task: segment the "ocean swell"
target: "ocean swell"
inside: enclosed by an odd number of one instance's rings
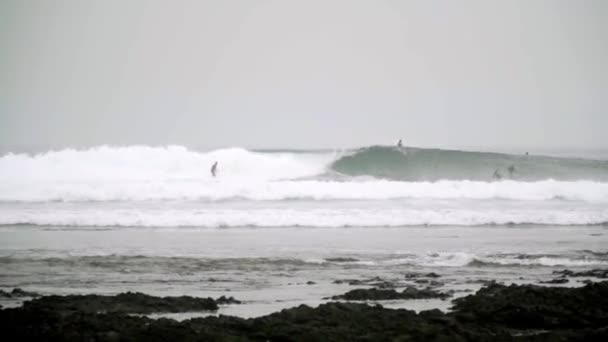
[[[451,150],[377,146],[372,146],[355,150],[351,154],[343,156],[332,163],[332,169],[343,174],[354,176],[364,175],[396,180],[415,181],[432,181],[444,179],[455,180],[469,180],[492,181],[498,178],[522,181],[534,181],[552,179],[568,181],[577,180],[608,181],[608,161],[526,155],[516,155],[499,153],[473,152]]]

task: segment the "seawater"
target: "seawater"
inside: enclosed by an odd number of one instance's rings
[[[359,149],[332,151],[254,151],[238,148],[199,152],[180,146],[157,147],[143,146],[118,147],[102,146],[88,149],[72,149],[30,153],[6,153],[0,157],[0,288],[20,287],[44,293],[115,293],[129,290],[164,295],[233,295],[247,304],[223,309],[223,313],[253,316],[304,303],[315,304],[352,288],[343,280],[381,278],[401,286],[412,285],[403,276],[409,272],[434,272],[442,274],[440,290],[454,289],[461,296],[491,280],[536,283],[554,278],[553,271],[565,268],[582,269],[605,267],[608,263],[608,162],[600,159],[424,149],[373,146]],[[390,303],[391,306],[448,308],[450,302],[430,301]],[[218,161],[218,177],[211,177],[210,166]],[[580,285],[575,279],[564,286]],[[497,170],[501,179],[492,178]]]
[[[136,146],[128,147],[102,147],[83,150],[65,150],[34,154],[5,154],[0,161],[0,225],[25,224],[42,225],[152,227],[192,226],[206,228],[253,226],[257,227],[302,226],[324,227],[511,224],[598,225],[608,222],[608,161],[524,155],[385,147],[376,146],[348,151],[263,152],[234,148],[198,153],[181,146],[157,147]],[[209,168],[216,160],[219,164],[217,177],[212,177]],[[502,179],[491,178],[497,170]]]

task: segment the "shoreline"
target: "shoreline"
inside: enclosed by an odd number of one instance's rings
[[[222,315],[186,319],[182,321],[161,317],[163,312],[181,313],[204,312],[213,313],[220,306],[242,306],[238,298],[155,297],[138,293],[125,293],[108,296],[93,295],[43,296],[16,289],[11,292],[1,292],[3,296],[35,298],[25,302],[22,307],[0,309],[0,327],[9,340],[84,340],[103,341],[136,340],[158,341],[165,340],[179,341],[202,340],[216,341],[235,340],[273,340],[296,341],[323,340],[333,341],[352,340],[451,340],[538,341],[599,339],[608,337],[608,281],[588,282],[582,287],[571,287],[539,285],[505,285],[494,282],[487,283],[479,291],[454,299],[451,293],[430,287],[420,290],[413,287],[398,290],[380,279],[350,280],[356,288],[315,307],[301,305],[254,318],[244,318]],[[421,298],[440,298],[452,304],[451,310],[446,312],[436,309],[417,311],[385,307],[385,300],[397,299],[408,300]],[[608,277],[608,270],[599,269],[581,273],[568,270],[555,272],[555,279],[595,276],[600,280]],[[429,283],[440,276],[436,274],[411,274],[410,277]]]

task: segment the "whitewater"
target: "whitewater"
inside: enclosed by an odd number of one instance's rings
[[[383,227],[430,225],[510,225],[514,224],[599,225],[608,222],[608,161],[523,155],[377,146],[342,151],[250,151],[239,147],[204,152],[194,151],[182,146],[155,147],[143,146],[117,147],[101,146],[82,150],[69,149],[35,154],[6,154],[0,158],[0,225],[29,224],[52,226],[163,227],[183,226],[211,228],[224,227]],[[218,177],[212,177],[209,168],[216,160],[219,164]],[[492,179],[493,172],[501,173],[501,179]]]

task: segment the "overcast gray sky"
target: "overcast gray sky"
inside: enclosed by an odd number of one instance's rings
[[[343,147],[393,143],[402,137],[407,145],[449,147],[608,148],[608,1],[429,1],[333,0],[279,1],[243,0],[194,1],[76,0],[70,1],[0,0],[0,145],[47,145],[55,147],[107,144],[182,144],[207,148],[230,146],[292,148]]]

